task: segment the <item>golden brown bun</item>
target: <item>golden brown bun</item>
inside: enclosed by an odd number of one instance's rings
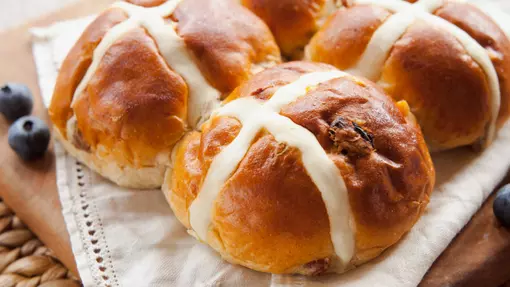
[[[168,68],[163,59],[159,56],[156,44],[143,28],[136,28],[125,35],[111,47],[98,68],[95,77],[89,82],[86,95],[79,98],[75,104],[74,112],[78,125],[78,129],[86,143],[93,149],[99,145],[103,146],[112,153],[117,163],[124,165],[147,166],[153,164],[154,160],[158,153],[167,150],[179,139],[186,128],[184,121],[186,114],[187,101],[186,96],[187,89],[186,84],[180,76]]]
[[[489,81],[484,70],[471,56],[454,36],[447,32],[420,20],[412,24],[394,45],[385,63],[378,83],[397,100],[407,100],[422,129],[428,144],[434,151],[468,145],[477,145],[483,141],[492,118]],[[307,59],[328,63],[342,69],[352,68],[364,52],[367,45],[376,30],[391,16],[391,12],[375,5],[354,5],[336,12],[313,38],[307,48]],[[492,19],[477,8],[469,4],[446,0],[444,5],[434,13],[449,21],[465,31],[487,50],[499,77],[501,106],[498,118],[498,126],[502,125],[509,116],[510,90],[509,86],[510,56],[510,42],[502,30]]]
[[[251,10],[267,23],[274,35],[283,55],[291,59],[302,59],[304,48],[312,36],[319,28],[321,24],[336,8],[335,0],[309,0],[305,1],[287,0],[241,0],[242,4]]]
[[[396,42],[388,59],[385,64],[380,82],[389,94],[393,95],[396,100],[405,99],[409,104],[421,127],[429,145],[443,149],[472,144],[476,142],[485,134],[485,130],[491,119],[491,113],[489,105],[489,89],[485,73],[480,67],[465,51],[453,36],[425,23],[418,23],[411,26],[400,40]]]
[[[308,57],[315,61],[327,63],[335,66],[340,69],[344,70],[354,66],[362,55],[373,34],[379,27],[392,13],[380,7],[367,5],[361,5],[347,9],[343,9],[338,11],[326,21],[324,26],[315,34],[307,48]]]
[[[450,2],[445,5],[436,11],[435,14],[454,24],[466,32],[478,42],[483,47],[487,50],[498,75],[501,94],[501,105],[498,120],[498,126],[502,126],[506,121],[510,115],[510,41],[506,35],[492,19],[484,13],[472,5],[465,3]]]
[[[383,91],[367,80],[351,77],[332,79],[309,89],[306,95],[283,107],[280,113],[311,132],[340,171],[348,189],[348,197],[355,223],[355,254],[347,268],[352,268],[375,257],[388,247],[395,243],[413,226],[427,205],[435,180],[434,169],[422,135],[405,101],[395,104]],[[335,255],[330,236],[329,219],[320,193],[304,167],[299,149],[278,141],[266,130],[261,130],[238,167],[223,186],[215,202],[207,243],[220,253],[226,260],[260,271],[275,273],[297,273],[311,275],[330,272]],[[235,118],[214,116],[203,125],[202,132],[196,131],[187,134],[175,149],[173,170],[168,172],[163,189],[176,216],[187,228],[191,229],[189,208],[199,193],[204,179],[215,156],[236,138],[243,125]],[[332,66],[302,62],[291,62],[261,72],[235,90],[227,102],[243,97],[254,97],[263,101],[270,99],[277,89],[296,80],[305,73],[334,70]]]
[[[68,54],[62,65],[56,84],[51,104],[49,108],[49,114],[55,126],[65,134],[65,129],[67,121],[72,117],[73,113],[71,107],[71,103],[75,91],[84,76],[92,61],[93,52],[106,33],[114,26],[127,19],[127,17],[120,9],[109,9],[92,22],[84,32]]]
[[[92,55],[105,35],[116,25],[129,18],[121,8],[111,8],[100,15],[86,30],[67,56],[60,71],[51,105],[49,109],[50,116],[67,147],[74,146],[76,150],[68,150],[102,175],[123,186],[142,188],[158,187],[162,184],[164,172],[170,161],[170,154],[174,144],[196,123],[187,123],[187,115],[192,107],[188,105],[190,88],[183,77],[169,66],[152,35],[142,27],[133,28],[121,35],[107,50],[82,93],[73,101],[74,94],[92,63]],[[247,9],[232,1],[182,0],[170,18],[176,22],[176,32],[183,40],[193,60],[186,65],[196,65],[209,84],[216,89],[221,96],[226,95],[252,74],[266,67],[280,62],[279,50],[267,26]],[[129,1],[145,7],[157,6],[166,1],[139,1]]]
[[[158,6],[166,2],[168,0],[127,0],[125,1],[139,6],[148,7],[153,7]]]
[[[247,9],[229,0],[212,1],[204,0],[183,0],[173,15],[178,22],[177,30],[179,35],[183,38],[187,46],[194,54],[197,60],[197,65],[210,83],[224,94],[228,94],[253,74],[273,65],[281,61],[279,48],[276,44],[273,36],[266,25],[256,16]]]

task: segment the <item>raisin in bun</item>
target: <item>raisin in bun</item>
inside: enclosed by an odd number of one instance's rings
[[[315,275],[327,272],[342,272],[371,259],[396,242],[414,225],[426,207],[435,181],[435,174],[429,153],[419,128],[405,101],[396,103],[372,82],[346,74],[328,65],[303,62],[290,62],[258,73],[234,91],[203,126],[201,131],[190,132],[177,145],[174,153],[172,169],[167,172],[163,190],[176,216],[192,235],[214,248],[226,260],[263,272]]]
[[[315,35],[306,49],[306,59],[328,63],[357,75],[362,75],[379,84],[396,100],[406,100],[419,123],[430,149],[441,150],[469,145],[486,147],[492,141],[497,130],[508,118],[510,101],[510,40],[501,28],[490,16],[471,4],[446,0],[420,0],[413,4],[398,0],[354,0],[345,2],[342,8],[332,15]]]
[[[140,0],[127,2],[118,2],[99,16],[86,30],[69,53],[60,71],[49,112],[56,129],[56,133],[68,151],[103,176],[122,186],[140,188],[161,187],[165,170],[169,163],[172,148],[187,130],[194,128],[205,120],[223,97],[254,73],[280,62],[279,50],[267,26],[257,17],[239,4],[228,0],[211,1],[205,0]]]

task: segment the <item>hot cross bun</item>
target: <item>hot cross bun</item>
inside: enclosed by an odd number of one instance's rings
[[[280,53],[271,33],[265,24],[247,9],[232,1],[184,0],[165,1],[157,0],[138,0],[116,3],[103,13],[89,26],[69,53],[60,71],[49,111],[50,116],[56,127],[56,133],[68,151],[97,172],[122,186],[140,188],[152,188],[162,186],[164,172],[169,165],[172,148],[185,132],[199,126],[226,95],[256,72],[280,62]]]
[[[373,258],[398,241],[414,224],[425,209],[435,181],[435,172],[425,141],[405,101],[396,103],[374,84],[365,79],[349,75],[328,65],[303,62],[291,62],[260,72],[234,91],[204,125],[202,131],[189,132],[176,147],[172,169],[168,171],[163,190],[176,216],[194,237],[216,249],[226,260],[263,272],[314,275],[330,272],[343,272]]]

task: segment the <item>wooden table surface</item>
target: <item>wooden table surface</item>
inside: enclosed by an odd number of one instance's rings
[[[22,162],[10,149],[7,142],[7,131],[9,124],[4,118],[0,116],[0,194],[8,205],[15,210],[17,214],[47,246],[53,250],[65,265],[78,275],[68,235],[61,212],[61,206],[58,198],[55,175],[55,160],[52,147],[43,159],[29,164]],[[49,120],[40,95],[35,68],[31,52],[31,38],[28,30],[30,27],[45,26],[59,20],[70,19],[97,13],[114,1],[111,0],[84,0],[42,18],[16,28],[0,33],[0,39],[3,39],[0,49],[0,84],[9,81],[26,83],[33,91],[35,98],[34,114],[40,116],[49,124]]]
[[[15,210],[18,215],[61,260],[64,264],[77,273],[68,235],[61,212],[61,206],[58,198],[55,175],[55,162],[52,146],[44,159],[28,164],[20,161],[7,145],[7,131],[9,124],[0,116],[0,196],[4,198],[5,202]],[[421,285],[423,287],[438,286],[478,286],[497,287],[510,280],[510,231],[499,226],[492,215],[491,198],[457,237],[429,271]],[[26,83],[34,93],[36,103],[34,113],[48,122],[47,113],[42,104],[34,65],[31,53],[30,37],[28,27],[48,25],[55,21],[88,15],[101,10],[114,0],[83,0],[62,10],[25,25],[0,33],[3,42],[0,46],[0,83],[11,81]],[[510,177],[506,177],[504,183],[510,182]]]
[[[13,27],[15,27],[42,15],[47,14],[60,9],[70,4],[78,2],[78,0],[43,0],[45,1],[37,0],[0,0],[0,31]]]

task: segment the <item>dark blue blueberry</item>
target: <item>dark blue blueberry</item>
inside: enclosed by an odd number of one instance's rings
[[[10,121],[14,121],[19,118],[27,115],[31,114],[33,106],[33,97],[31,92],[27,86],[22,84],[8,83],[0,88],[0,112]]]
[[[493,210],[496,217],[502,224],[502,225],[506,227],[510,227],[510,184],[507,184],[500,189],[497,194],[493,204]]]
[[[26,116],[15,121],[9,129],[8,134],[8,142],[12,149],[24,160],[28,161],[42,157],[47,150],[50,139],[50,132],[48,127],[45,122],[38,118],[33,116]]]

